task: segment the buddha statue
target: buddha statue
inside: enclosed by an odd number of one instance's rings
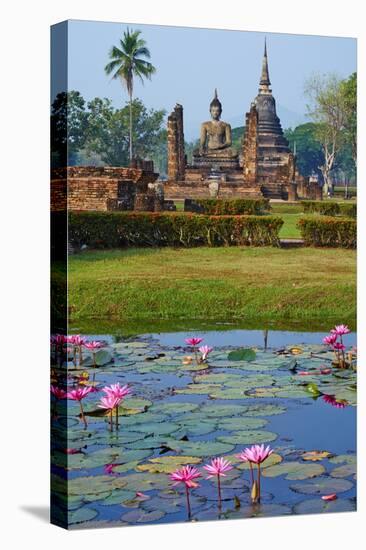
[[[213,99],[210,104],[210,112],[212,121],[202,122],[200,136],[200,148],[193,153],[197,156],[212,158],[235,158],[239,155],[232,149],[232,141],[231,128],[230,124],[220,120],[222,111],[222,105],[218,98],[216,88],[215,90],[215,94]]]

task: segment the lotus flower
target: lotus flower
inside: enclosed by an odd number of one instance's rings
[[[113,428],[113,410],[116,410],[116,429],[118,429],[118,407],[122,399],[116,396],[111,394],[107,394],[107,395],[101,398],[99,404],[98,402],[98,407],[106,410],[109,411],[110,417],[110,429],[112,432]]]
[[[238,456],[241,460],[245,462],[249,462],[250,466],[252,486],[252,498],[253,502],[259,502],[261,497],[261,464],[274,452],[269,446],[265,447],[263,443],[262,445],[254,445],[249,448],[245,448]],[[257,464],[257,480],[254,479],[254,476],[252,464]]]
[[[91,386],[82,386],[84,387],[79,387],[68,392],[67,391],[66,397],[69,399],[74,400],[79,402],[80,407],[81,417],[84,423],[85,428],[87,428],[87,423],[82,404],[82,400],[90,393],[94,390]]]
[[[336,335],[338,336],[342,336],[350,333],[351,332],[348,326],[346,325],[343,324],[336,326],[332,329],[331,328],[331,333]]]
[[[51,335],[51,337],[50,339],[52,344],[58,347],[62,347],[67,341],[67,339],[65,335],[59,334],[55,334],[57,335]]]
[[[199,348],[200,353],[201,351],[202,357],[202,362],[204,362],[207,358],[208,354],[213,351],[213,348],[207,345],[204,345]]]
[[[67,342],[75,346],[80,346],[85,345],[86,341],[86,339],[80,335],[71,335],[67,337]]]
[[[199,345],[203,340],[203,338],[199,337],[194,337],[190,338],[186,338],[185,341],[187,344],[193,347],[195,347]]]
[[[331,405],[336,408],[343,409],[348,405],[347,401],[345,400],[337,400],[335,396],[333,395],[328,395],[324,394],[322,397],[323,401],[326,403]]]
[[[206,479],[209,479],[215,476],[226,476],[226,472],[227,472],[233,469],[233,467],[230,462],[226,460],[222,457],[212,459],[210,464],[205,465],[204,468],[209,474]]]
[[[269,445],[265,448],[264,444],[261,445],[253,445],[252,447],[244,449],[239,456],[245,455],[248,461],[256,464],[260,464],[264,462],[273,452]]]
[[[170,480],[174,481],[173,486],[179,485],[180,483],[184,483],[186,487],[191,488],[195,488],[199,486],[199,484],[193,480],[201,477],[201,475],[197,468],[189,466],[185,466],[180,469],[177,469],[174,473],[170,474]]]
[[[98,402],[98,407],[106,410],[113,411],[114,408],[118,406],[121,400],[117,397],[110,395],[108,395],[101,398],[99,404]]]
[[[325,495],[321,497],[323,499],[321,500],[328,501],[332,501],[337,499],[337,496],[334,492],[333,494]]]
[[[185,466],[180,469],[178,469],[170,475],[170,480],[174,481],[173,486],[179,485],[181,483],[185,484],[186,499],[187,505],[188,519],[191,519],[191,510],[189,494],[189,489],[198,487],[200,485],[194,480],[202,476],[201,475],[197,468],[189,466]]]
[[[67,337],[67,342],[73,345],[74,363],[76,364],[77,360],[76,359],[77,352],[78,352],[79,358],[79,365],[83,364],[82,363],[82,346],[84,346],[86,342],[86,339],[80,335],[71,335]]]
[[[86,348],[92,351],[95,351],[105,346],[104,345],[102,342],[98,341],[93,341],[89,342],[86,342],[83,344],[85,348]]]
[[[57,400],[64,399],[67,397],[67,392],[63,389],[57,386],[51,385],[50,388],[50,390],[52,394]]]
[[[212,459],[210,464],[205,465],[204,468],[209,474],[206,479],[209,479],[215,477],[217,478],[218,494],[218,504],[220,511],[221,509],[222,500],[221,493],[221,482],[220,478],[221,476],[225,477],[227,472],[233,469],[233,468],[230,462],[222,457]]]
[[[129,386],[127,385],[122,386],[118,383],[107,386],[102,389],[103,393],[104,392],[109,396],[117,397],[121,400],[126,396],[132,393],[132,392]]]
[[[324,344],[329,346],[333,346],[337,340],[337,334],[333,334],[329,335],[322,339]]]
[[[118,464],[111,463],[104,466],[104,472],[109,475],[113,475],[114,474],[116,475],[114,471],[113,472],[114,467],[118,466]]]
[[[344,351],[346,349],[345,345],[339,342],[335,342],[333,345],[333,349],[339,351]]]
[[[68,392],[67,392],[66,396],[68,399],[75,400],[81,402],[81,400],[85,398],[85,397],[94,390],[91,386],[85,386],[83,387],[79,387]]]

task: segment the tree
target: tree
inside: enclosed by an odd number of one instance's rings
[[[296,166],[302,176],[309,176],[315,173],[319,176],[322,176],[319,168],[324,162],[324,155],[321,144],[317,138],[317,125],[314,123],[308,123],[297,126],[295,129],[285,129],[284,134],[288,141],[293,152],[296,146]]]
[[[53,156],[53,164],[65,166],[72,163],[72,160],[80,149],[84,147],[86,136],[86,130],[88,122],[88,115],[85,109],[85,100],[78,91],[73,90],[67,93],[63,92],[58,94],[52,104],[51,111],[51,148]]]
[[[165,131],[162,127],[165,114],[164,110],[147,109],[140,100],[136,99],[130,104],[120,109],[115,109],[109,99],[96,98],[88,103],[89,114],[86,135],[85,151],[89,155],[95,153],[99,155],[102,161],[111,166],[120,166],[128,164],[129,152],[129,126],[130,112],[132,108],[134,123],[133,135],[135,154],[143,158],[148,157],[154,159],[155,155],[159,157],[162,145],[165,144]]]
[[[317,124],[316,137],[322,145],[324,156],[324,163],[319,167],[322,173],[324,182],[324,190],[327,195],[331,187],[330,174],[339,151],[344,137],[342,132],[345,125],[345,118],[344,97],[342,92],[341,81],[336,75],[315,75],[308,80],[305,86],[305,92],[310,101],[308,108],[309,115]]]
[[[343,96],[345,115],[344,128],[345,126],[345,135],[346,141],[351,145],[352,156],[356,169],[357,165],[357,73],[353,73],[348,79],[342,81],[341,86],[341,92]]]
[[[150,59],[150,51],[146,46],[146,42],[140,37],[141,31],[137,30],[131,31],[127,28],[123,35],[123,37],[120,41],[120,47],[113,46],[110,51],[109,56],[111,60],[105,67],[105,71],[108,75],[112,74],[113,79],[120,79],[127,90],[129,97],[129,118],[129,157],[131,162],[133,156],[133,98],[134,78],[137,77],[144,83],[144,78],[150,78],[156,71],[155,67],[147,60]]]

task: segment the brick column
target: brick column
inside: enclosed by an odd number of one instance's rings
[[[184,139],[183,116],[183,108],[181,104],[176,104],[174,111],[177,123],[177,152],[178,174],[178,180],[185,180],[185,152]]]
[[[174,112],[168,116],[167,133],[168,164],[168,181],[177,181],[179,173],[178,156],[178,127],[176,115]]]
[[[255,184],[257,180],[258,152],[258,139],[257,135],[258,117],[257,109],[254,104],[252,104],[249,113],[246,114],[245,133],[245,137],[243,143],[243,174],[245,183]]]

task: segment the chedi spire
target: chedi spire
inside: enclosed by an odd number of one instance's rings
[[[262,68],[259,89],[259,93],[271,93],[270,84],[271,84],[269,76],[268,62],[267,51],[266,39],[265,37],[264,54],[262,62]]]

